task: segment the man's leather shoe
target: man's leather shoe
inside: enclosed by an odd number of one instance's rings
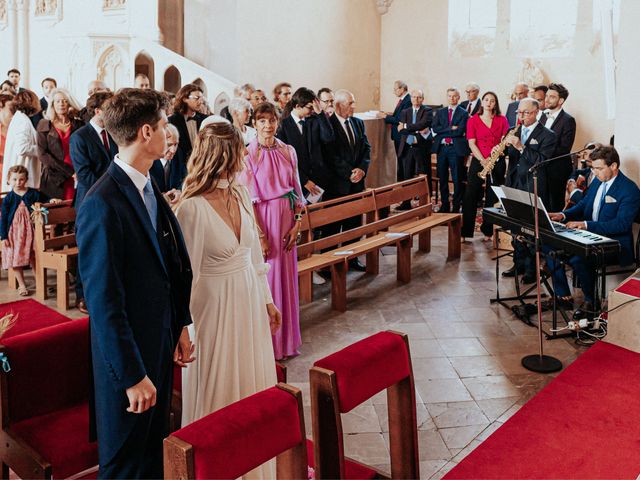
[[[517,269],[515,265],[514,264],[511,268],[502,272],[502,277],[514,277],[518,274]]]
[[[573,300],[564,299],[560,297],[556,297],[556,310],[561,308],[567,310],[573,310]],[[553,298],[549,298],[541,302],[543,312],[544,311],[548,311],[553,310]]]
[[[354,259],[349,261],[349,269],[362,272],[366,271],[366,266],[357,259]]]
[[[594,310],[594,305],[590,302],[585,302],[573,313],[573,319],[577,321],[578,320],[586,318],[589,319],[593,319],[597,313]]]
[[[89,315],[87,314],[89,314],[84,297],[76,302],[76,306],[81,313]]]
[[[411,202],[409,201],[404,201],[397,207],[396,208],[397,211],[405,211],[410,210],[412,209]]]
[[[522,276],[521,280],[521,284],[528,284],[535,283],[536,281],[536,277],[535,273],[526,273]]]

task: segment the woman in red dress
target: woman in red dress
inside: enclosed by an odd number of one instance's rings
[[[492,92],[486,92],[482,97],[482,102],[477,114],[470,117],[467,123],[466,135],[473,155],[468,172],[466,189],[462,207],[463,216],[462,239],[473,237],[478,203],[483,194],[482,186],[484,182],[478,175],[490,158],[492,149],[501,142],[502,138],[507,134],[509,127],[506,117],[501,114],[497,95]],[[503,184],[506,170],[506,163],[502,155],[496,163],[491,173],[487,175],[485,193],[485,206],[491,206],[498,200],[490,186]],[[484,241],[491,240],[493,233],[493,225],[483,219],[481,230],[485,237]]]
[[[73,199],[75,191],[74,169],[69,154],[70,135],[84,124],[77,117],[78,107],[68,92],[62,89],[55,89],[51,95],[52,101],[45,115],[44,119],[40,121],[37,128],[38,144],[38,157],[42,165],[42,170],[40,186],[40,190],[50,197],[66,200]]]

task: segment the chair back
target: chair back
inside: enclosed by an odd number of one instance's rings
[[[46,208],[48,214],[41,216],[42,221],[38,220],[34,221],[35,237],[35,247],[36,253],[51,250],[57,250],[68,246],[72,247],[76,245],[74,226],[75,224],[76,212],[72,205],[72,200],[67,200],[59,203],[35,203],[34,207],[41,208]]]
[[[345,478],[345,460],[341,414],[348,412],[382,390],[387,389],[392,478],[419,478],[419,465],[415,390],[407,334],[389,331],[384,331],[362,340],[316,362],[310,372],[316,478]]]
[[[227,406],[175,432],[164,440],[164,474],[166,479],[238,478],[272,458],[277,458],[277,478],[307,479],[307,448],[301,391],[286,384],[279,384],[270,388]]]

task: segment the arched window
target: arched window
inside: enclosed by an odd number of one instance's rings
[[[135,69],[134,77],[139,74],[145,74],[149,79],[150,85],[152,89],[155,88],[154,67],[154,61],[152,57],[145,51],[141,51],[136,55],[135,60]]]
[[[171,65],[165,70],[164,75],[163,89],[168,92],[176,94],[182,85],[181,79],[181,75],[179,71],[175,66]]]

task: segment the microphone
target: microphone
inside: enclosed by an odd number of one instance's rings
[[[589,143],[586,147],[573,152],[569,152],[569,153],[551,158],[538,163],[532,166],[528,171],[532,173],[538,170],[540,167],[557,160],[568,157],[572,155],[577,154],[590,150],[594,150],[597,146],[593,143]]]

